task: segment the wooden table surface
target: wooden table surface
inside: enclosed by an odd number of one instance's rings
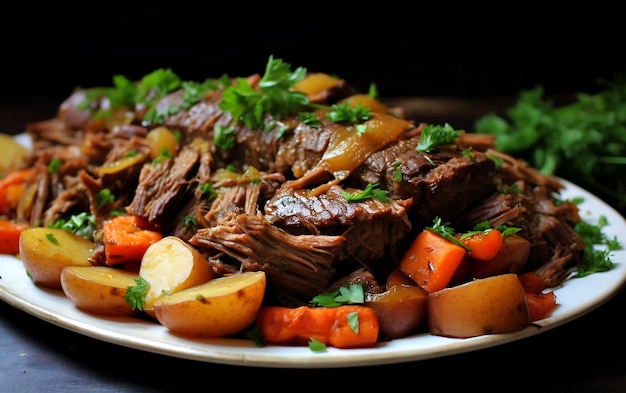
[[[394,390],[399,388],[414,392],[423,392],[463,388],[475,391],[522,392],[626,392],[626,356],[621,355],[626,348],[626,322],[623,317],[626,306],[626,293],[622,291],[596,309],[564,325],[522,340],[483,350],[419,361],[389,365],[353,368],[317,369],[277,369],[215,364],[170,357],[99,341],[43,321],[0,301],[0,392],[155,392],[227,389],[265,388],[271,390],[297,390],[308,387],[322,391],[370,390],[379,386]],[[430,98],[403,100],[411,109],[411,113],[428,120],[454,119],[464,126],[471,124],[471,117],[485,111],[506,106],[511,101],[499,100],[482,103]],[[35,99],[0,103],[0,133],[20,133],[26,122],[46,119],[54,115],[58,97],[39,97]]]

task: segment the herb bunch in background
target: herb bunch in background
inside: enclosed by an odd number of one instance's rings
[[[534,89],[521,92],[516,104],[506,112],[506,117],[495,115],[486,115],[476,121],[474,131],[481,134],[492,134],[496,136],[496,149],[524,160],[545,174],[560,176],[594,192],[604,199],[617,204],[622,212],[626,207],[626,124],[626,76],[619,75],[610,80],[598,80],[602,90],[593,94],[579,92],[573,102],[556,107],[553,102],[544,97],[544,90],[540,85]]]

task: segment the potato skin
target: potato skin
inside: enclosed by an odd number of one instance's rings
[[[508,333],[523,329],[530,324],[530,317],[525,292],[516,274],[504,274],[480,279],[476,279],[460,285],[446,288],[429,294],[427,305],[427,317],[429,330],[432,334],[450,337],[465,338],[488,334]]]
[[[378,317],[380,330],[379,337],[382,340],[390,340],[407,336],[416,332],[425,320],[426,316],[427,292],[417,285],[400,285],[391,286],[387,291],[377,294],[371,294],[366,296],[365,305],[373,309]]]
[[[169,330],[179,334],[214,338],[236,334],[254,322],[263,302],[266,284],[266,276],[263,271],[256,272],[244,272],[217,278],[205,283],[180,291],[168,296],[163,296],[154,303],[154,313],[158,321]]]
[[[54,289],[62,289],[60,277],[63,269],[67,266],[92,266],[92,260],[96,247],[92,241],[62,229],[56,228],[32,227],[22,231],[19,242],[19,254],[25,268],[35,284]]]
[[[124,300],[128,287],[136,285],[135,279],[139,277],[136,273],[108,266],[68,266],[61,272],[61,283],[64,293],[76,307],[84,311],[105,316],[132,316],[139,313],[139,309],[133,309],[131,305]]]

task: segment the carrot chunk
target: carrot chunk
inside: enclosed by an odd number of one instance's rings
[[[474,259],[483,260],[490,260],[496,256],[504,244],[504,238],[501,232],[496,229],[491,229],[490,231],[475,233],[465,237],[459,237],[462,244],[469,248],[468,255]]]
[[[293,308],[274,306],[266,306],[261,309],[256,320],[257,326],[261,329],[264,341],[269,344],[290,345],[307,345],[310,340],[314,339],[324,344],[339,348],[348,348],[371,347],[378,341],[379,326],[376,314],[370,307],[355,305],[343,305],[336,307],[312,307],[304,306]],[[354,324],[355,320],[357,322],[356,329]]]
[[[150,245],[163,237],[162,233],[151,227],[143,220],[139,217],[131,215],[125,216],[116,216],[106,221],[103,226],[103,239],[106,261],[107,264],[114,265],[124,262],[140,261],[147,249]]]
[[[19,239],[22,231],[28,227],[28,224],[23,222],[17,222],[9,220],[0,220],[0,254],[8,254],[17,255],[19,252]]]
[[[430,230],[424,230],[418,235],[402,258],[399,264],[399,268],[422,288],[430,293],[445,288],[449,283],[455,272],[461,263],[466,254],[466,250],[461,246],[450,241]]]

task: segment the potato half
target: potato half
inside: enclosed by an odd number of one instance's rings
[[[154,303],[154,312],[157,319],[160,323],[171,331],[179,334],[209,337],[222,337],[236,334],[248,326],[254,321],[263,301],[266,285],[266,276],[263,271],[256,272],[244,272],[218,278],[197,286],[183,290],[168,296],[163,296]]]
[[[429,331],[433,334],[450,337],[465,338],[488,334],[507,333],[519,330],[530,324],[530,317],[525,292],[516,274],[504,274],[475,280],[457,286],[445,288],[429,294],[427,304],[427,316]]]
[[[96,247],[93,242],[63,229],[40,227],[31,227],[22,231],[19,242],[19,255],[28,273],[35,284],[55,289],[62,289],[60,277],[63,269],[67,266],[92,266],[92,260]]]
[[[124,300],[128,287],[135,286],[138,274],[110,266],[68,266],[61,272],[61,283],[64,293],[78,309],[100,315],[113,316],[132,316],[139,313],[139,309],[133,309],[131,305]]]
[[[143,310],[149,315],[154,316],[153,305],[157,299],[165,295],[170,295],[183,289],[207,282],[215,277],[211,267],[207,260],[200,252],[187,242],[175,236],[169,236],[152,243],[143,255],[139,271],[139,276],[147,281],[149,285]]]

